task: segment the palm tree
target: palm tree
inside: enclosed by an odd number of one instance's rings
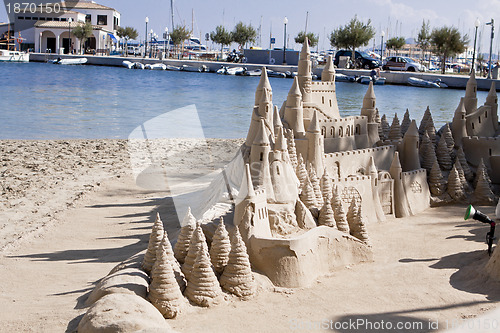
[[[80,40],[80,54],[82,53],[82,49],[83,45],[87,39],[93,35],[93,27],[91,23],[89,22],[84,23],[86,24],[81,24],[76,27],[72,30],[73,35]]]

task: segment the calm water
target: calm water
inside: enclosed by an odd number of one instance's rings
[[[152,118],[179,108],[194,104],[206,137],[227,138],[238,138],[246,136],[259,77],[245,77],[225,76],[208,73],[189,73],[185,72],[128,70],[123,68],[85,66],[60,66],[38,63],[19,64],[9,63],[0,63],[2,82],[0,89],[0,139],[52,139],[75,138],[126,138],[133,129]],[[377,106],[382,114],[387,114],[390,122],[396,112],[401,119],[407,107],[412,117],[419,123],[426,106],[430,106],[437,128],[451,119],[460,99],[465,94],[464,90],[441,90],[388,85],[375,87]],[[363,97],[368,87],[360,84],[338,82],[337,87],[338,104],[342,116],[359,115]],[[274,104],[281,106],[292,83],[290,79],[271,78]],[[478,92],[479,104],[484,103],[487,93]]]

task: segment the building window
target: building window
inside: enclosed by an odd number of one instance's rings
[[[39,19],[40,21],[44,21],[47,19],[44,17],[40,17]]]
[[[487,110],[485,113],[485,118],[487,118]]]
[[[18,16],[19,21],[20,20],[24,20],[24,17],[22,16]]]
[[[97,18],[97,25],[107,25],[107,15],[98,15]]]
[[[332,106],[332,100],[330,98],[329,102],[331,108]]]
[[[54,19],[53,17],[53,21],[59,21],[59,18],[55,17]]]
[[[489,156],[493,155],[492,154],[492,150],[490,147],[489,152]]]
[[[347,126],[346,132],[346,136],[350,136],[350,126]]]
[[[60,18],[60,21],[67,21],[67,18]]]
[[[87,14],[85,18],[85,22],[87,22],[91,23],[91,14]]]

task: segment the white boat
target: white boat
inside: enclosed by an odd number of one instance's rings
[[[0,61],[3,62],[29,62],[29,54],[24,52],[19,51],[1,50],[0,51]]]
[[[225,66],[220,66],[222,67],[215,72],[218,74],[224,75],[227,74],[227,69],[229,69]]]
[[[267,71],[267,75],[270,77],[275,77],[286,78],[286,73],[280,72],[275,71],[271,70],[268,69]]]
[[[338,73],[336,73],[335,76],[335,80],[339,82],[356,82],[356,76],[349,76],[344,74]]]
[[[139,62],[135,62],[132,67],[134,69],[143,69],[141,70],[145,69],[145,65],[144,64]]]
[[[86,58],[74,58],[66,59],[58,58],[54,60],[53,59],[53,64],[66,65],[81,65],[87,63],[88,59]]]
[[[200,72],[204,71],[204,68],[201,66],[200,66],[182,65],[181,68],[182,71],[195,72]]]
[[[128,69],[132,69],[134,64],[135,63],[126,60],[122,62],[122,66],[128,68]]]
[[[358,79],[360,84],[368,84],[373,81],[374,85],[384,85],[386,81],[386,78],[384,77],[378,77],[373,80],[371,76],[362,76]]]
[[[409,85],[416,86],[416,87],[433,88],[447,88],[448,86],[439,79],[433,81],[420,79],[415,77],[409,77],[407,81]]]
[[[249,70],[245,71],[245,75],[248,76],[260,76],[262,72],[262,70],[260,69],[256,69],[254,70]]]
[[[166,64],[158,63],[156,64],[147,64],[145,67],[145,69],[154,70],[166,70],[167,68]]]
[[[241,74],[245,72],[245,69],[242,67],[228,67],[225,74],[230,75],[243,75]]]
[[[172,65],[167,65],[166,68],[168,70],[176,71],[180,71],[181,69],[181,67]]]

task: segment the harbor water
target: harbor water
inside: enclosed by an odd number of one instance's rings
[[[181,108],[194,105],[205,136],[212,138],[240,138],[246,136],[251,117],[255,90],[260,77],[246,77],[219,75],[211,73],[200,73],[165,71],[131,70],[115,67],[81,66],[61,66],[43,63],[0,63],[2,82],[0,90],[0,139],[54,139],[127,138],[133,130],[148,120]],[[418,88],[406,86],[375,86],[376,103],[381,115],[386,114],[390,124],[395,113],[402,120],[405,110],[409,109],[411,117],[419,124],[425,110],[429,105],[437,129],[452,119],[461,97],[465,94],[464,90]],[[341,116],[359,115],[367,86],[355,83],[338,82],[336,86],[338,103]],[[270,78],[273,91],[273,103],[280,108],[292,84],[290,79]],[[479,105],[484,103],[488,92],[478,91]],[[173,137],[168,132],[164,137]]]

